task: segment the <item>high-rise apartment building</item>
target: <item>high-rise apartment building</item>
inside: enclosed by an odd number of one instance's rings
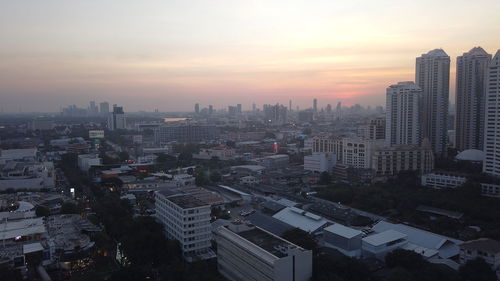
[[[96,105],[95,101],[90,101],[89,106],[89,115],[94,116],[98,114],[98,107]]]
[[[200,112],[200,108],[198,103],[196,103],[194,108],[195,110],[195,114],[199,114]]]
[[[484,146],[485,158],[483,164],[483,172],[496,176],[500,176],[500,99],[500,50],[498,50],[496,54],[489,64],[488,71],[486,87],[487,87],[486,93],[485,124]]]
[[[318,112],[317,101],[316,97],[314,100],[313,98],[313,112],[316,113]]]
[[[449,91],[450,57],[441,49],[436,49],[416,58],[416,83],[422,90],[421,123],[420,129],[422,139],[427,138],[430,142],[435,154],[444,154],[447,149],[447,121],[448,115]]]
[[[108,129],[110,130],[125,129],[126,127],[126,122],[125,115],[123,109],[123,107],[119,107],[115,105],[113,105],[113,111],[110,115],[109,113],[108,122]]]
[[[485,96],[486,88],[485,81],[491,57],[485,50],[480,47],[476,47],[461,56],[457,57],[456,80],[456,107],[455,130],[455,147],[461,151],[469,149],[483,149]]]
[[[110,110],[109,112],[109,103],[107,102],[101,102],[100,105],[100,112],[102,115],[106,115],[109,114]]]
[[[366,126],[365,130],[364,137],[370,140],[378,140],[385,139],[386,125],[386,119],[382,117],[378,117],[380,118],[374,118],[369,120],[369,122]]]
[[[420,112],[422,96],[422,90],[413,82],[400,82],[396,84],[388,87],[386,93],[386,97],[385,142],[387,146],[400,145],[405,144],[418,145],[420,142]]]

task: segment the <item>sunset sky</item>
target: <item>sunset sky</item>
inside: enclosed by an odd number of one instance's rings
[[[126,111],[146,110],[175,111],[192,110],[194,103],[199,102],[202,107],[212,103],[216,109],[241,102],[246,110],[255,102],[259,107],[264,103],[288,103],[289,99],[302,108],[311,106],[313,98],[318,98],[320,107],[341,101],[345,104],[379,105],[385,103],[385,90],[388,85],[401,81],[414,80],[415,57],[435,48],[443,48],[452,58],[450,98],[454,101],[455,57],[479,45],[493,55],[500,46],[500,1],[496,0],[383,0],[377,1],[297,0],[178,0],[83,0],[59,1],[0,0],[0,105],[4,111],[59,111],[60,107],[73,104],[86,108],[89,100],[106,101],[123,105]]]

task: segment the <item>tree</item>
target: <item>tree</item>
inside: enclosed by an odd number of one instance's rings
[[[318,281],[371,281],[370,272],[366,265],[354,258],[352,258],[342,255],[335,256],[324,253],[320,253],[314,256],[313,265],[313,280]]]
[[[385,256],[386,266],[390,268],[400,267],[405,269],[412,270],[417,270],[422,268],[426,265],[426,261],[422,257],[422,256],[412,251],[400,249],[396,249]]]
[[[386,281],[418,281],[415,278],[414,274],[404,268],[400,267],[396,267],[390,271],[390,274],[383,280]]]
[[[496,274],[492,269],[489,264],[487,264],[482,258],[476,258],[478,259],[471,260],[467,262],[459,268],[459,274],[462,281],[496,281]]]
[[[124,162],[128,160],[129,159],[129,155],[128,152],[124,151],[120,151],[122,152],[119,152],[118,156],[121,162]]]
[[[64,202],[61,207],[60,212],[62,214],[80,214],[81,212],[81,208],[77,205],[73,203],[69,202]]]
[[[320,174],[320,176],[319,183],[322,184],[329,184],[331,182],[331,178],[330,174],[326,171],[325,171]]]
[[[19,270],[7,267],[0,267],[0,275],[2,280],[15,281],[20,281],[24,280],[22,275],[20,271]]]
[[[50,215],[50,213],[49,209],[44,206],[39,205],[39,206],[36,207],[35,212],[36,216],[39,217],[46,217]]]
[[[215,182],[220,182],[222,178],[221,174],[219,172],[215,171],[210,174],[210,181]]]
[[[312,250],[316,249],[317,248],[317,244],[311,237],[308,233],[298,228],[297,228],[286,231],[282,236],[282,238],[291,242],[305,249]]]

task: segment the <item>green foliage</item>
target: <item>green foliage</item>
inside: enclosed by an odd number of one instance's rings
[[[291,242],[305,249],[312,250],[316,249],[317,247],[317,243],[311,237],[308,233],[298,228],[297,228],[286,231],[282,236],[282,238]]]
[[[405,250],[401,249],[396,249],[386,255],[385,260],[386,266],[390,268],[400,267],[411,270],[418,270],[422,268],[426,265],[426,261],[424,260],[422,256],[412,251]]]
[[[124,151],[122,151],[118,153],[118,157],[121,162],[124,162],[129,159],[129,155],[128,152]]]
[[[491,268],[482,258],[476,258],[478,259],[468,261],[468,262],[460,267],[459,272],[462,281],[493,281],[497,280],[495,272]]]
[[[60,212],[62,214],[80,214],[82,210],[81,207],[76,204],[69,202],[64,202],[61,207]]]
[[[220,182],[222,180],[222,176],[219,172],[215,171],[215,172],[210,173],[210,181],[215,182]]]
[[[328,281],[332,280],[337,281],[370,281],[371,279],[370,272],[365,264],[361,263],[359,260],[342,255],[335,256],[322,253],[315,256],[313,262],[313,281]]]
[[[459,232],[467,225],[478,225],[485,231],[477,234],[495,239],[500,239],[500,208],[498,208],[498,199],[479,196],[479,186],[469,181],[460,188],[449,190],[438,190],[415,186],[416,184],[408,183],[406,179],[400,179],[384,184],[378,184],[366,187],[351,186],[340,184],[334,184],[317,192],[318,196],[325,199],[378,214],[389,213],[397,214],[396,218],[402,221],[408,221],[434,232],[453,237],[459,237]],[[415,210],[420,205],[425,205],[463,213],[464,217],[460,221],[444,217],[432,220],[429,216]]]
[[[331,181],[331,177],[329,173],[325,171],[320,174],[319,183],[322,184],[329,184]]]
[[[454,270],[441,267],[441,266],[429,263],[428,261],[424,260],[422,256],[412,251],[397,249],[386,255],[385,260],[387,268],[391,269],[390,273],[385,280],[386,281],[406,280],[431,281],[437,280],[444,281],[454,281],[458,280],[458,276]]]
[[[35,213],[37,217],[46,217],[50,215],[50,210],[44,206],[43,206],[40,205],[35,208]]]

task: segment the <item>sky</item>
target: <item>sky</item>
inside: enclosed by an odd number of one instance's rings
[[[311,107],[313,98],[317,98],[320,107],[340,101],[344,104],[385,105],[385,89],[396,82],[414,80],[415,57],[436,48],[442,48],[452,57],[450,99],[454,101],[455,57],[478,45],[493,55],[500,46],[500,0],[348,0],[74,0],[70,1],[54,0],[0,0],[0,107],[3,112],[55,112],[72,103],[85,108],[90,100],[103,101],[124,106],[126,111],[151,110],[168,111],[189,111],[198,102],[202,108],[211,104],[220,109],[239,102],[248,110],[254,101],[257,105],[294,102],[292,106]]]

